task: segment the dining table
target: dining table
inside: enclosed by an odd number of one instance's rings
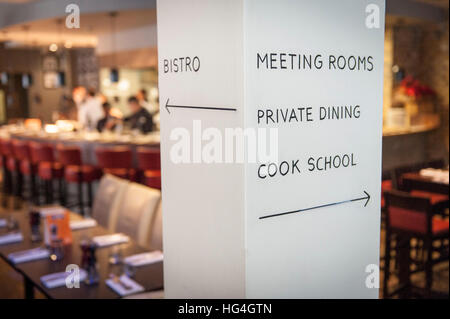
[[[404,173],[402,176],[402,181],[404,186],[408,189],[415,189],[426,190],[435,193],[444,194],[449,195],[449,179],[438,179],[434,177],[423,172],[417,171],[419,172],[414,172]],[[447,170],[443,170],[442,173],[447,174],[450,172]]]
[[[22,211],[6,212],[0,213],[0,219],[11,219],[16,221],[23,236],[23,242],[0,245],[0,257],[16,271],[23,276],[25,299],[31,299],[35,297],[34,292],[35,288],[49,299],[112,299],[122,297],[106,285],[106,280],[113,274],[118,275],[122,274],[124,268],[123,263],[115,264],[110,263],[111,256],[118,256],[122,258],[140,253],[149,252],[149,250],[139,246],[131,238],[128,242],[107,247],[100,247],[96,249],[96,255],[100,282],[91,285],[81,282],[78,288],[60,287],[48,289],[41,281],[42,276],[55,273],[65,272],[68,265],[81,265],[82,251],[80,246],[83,240],[91,239],[95,236],[113,234],[101,225],[72,231],[72,243],[63,247],[64,254],[61,260],[53,261],[49,258],[15,264],[9,260],[8,255],[12,253],[43,246],[43,242],[32,242],[31,236],[30,216],[26,209]],[[155,291],[163,289],[163,261],[158,261],[151,264],[134,268],[132,279],[144,287],[145,292]],[[70,220],[82,219],[80,215],[70,212]],[[0,230],[0,236],[8,230],[3,226]]]

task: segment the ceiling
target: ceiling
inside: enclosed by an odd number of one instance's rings
[[[449,0],[415,0],[416,2],[420,2],[435,6],[436,6],[440,7],[449,9]]]
[[[52,43],[60,43],[65,42],[74,47],[86,47],[95,46],[99,35],[109,33],[113,30],[112,19],[108,13],[82,14],[80,18],[80,29],[69,29],[64,27],[65,17],[53,19],[40,20],[28,23],[26,25],[16,25],[5,28],[0,33],[0,41],[12,40],[17,44],[23,44],[37,46],[41,46],[48,45]],[[156,9],[151,9],[141,10],[120,11],[115,19],[115,25],[114,30],[117,32],[149,25],[156,24]],[[17,1],[28,1],[26,0],[14,0]],[[0,0],[4,2],[9,0]]]
[[[0,3],[24,3],[36,1],[38,0],[0,0]]]
[[[10,26],[5,29],[0,29],[0,42],[5,41],[12,42],[14,46],[26,45],[41,46],[47,46],[53,43],[59,43],[66,42],[68,46],[79,47],[92,47],[97,45],[99,36],[103,34],[111,32],[111,19],[107,12],[82,14],[80,19],[81,29],[68,29],[61,26],[61,22],[65,17],[40,20],[27,23],[29,30],[25,32],[23,24]],[[134,10],[120,11],[116,19],[116,24],[115,31],[118,32],[130,29],[156,24],[156,9],[140,9]],[[448,10],[449,6],[449,0],[386,0],[390,3],[396,2],[404,12],[408,12],[412,3],[425,4],[434,11],[439,11]],[[398,20],[407,21],[403,18],[403,14],[387,16],[388,23],[397,23]],[[20,3],[35,2],[40,0],[0,0],[0,3]],[[411,19],[411,23],[417,23],[421,20]]]

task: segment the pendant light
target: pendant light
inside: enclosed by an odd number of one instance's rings
[[[111,30],[111,40],[112,62],[112,67],[110,71],[110,80],[113,84],[119,82],[119,71],[117,67],[116,60],[116,22],[117,12],[112,12],[108,15],[110,16]]]

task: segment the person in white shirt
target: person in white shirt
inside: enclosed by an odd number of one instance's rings
[[[86,98],[79,108],[78,113],[78,120],[82,127],[87,129],[92,130],[96,129],[98,121],[102,119],[105,116],[101,101],[96,95],[95,91],[89,90]]]

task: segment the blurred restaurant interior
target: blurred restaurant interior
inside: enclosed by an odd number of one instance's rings
[[[0,161],[1,165],[0,254],[0,298],[163,298],[161,182],[159,136],[159,111],[156,0],[98,1],[80,1],[80,28],[67,28],[65,7],[73,1],[43,0],[0,0]],[[445,0],[387,0],[386,25],[385,32],[382,179],[380,270],[380,298],[449,298],[449,200],[448,195],[449,125],[449,2]],[[42,276],[66,269],[60,266],[81,261],[86,262],[86,281],[99,284],[72,290],[50,287],[58,280],[44,280]],[[48,263],[12,263],[10,253],[35,247],[41,235],[53,245]],[[52,227],[44,235],[33,229],[41,226],[39,214],[45,217],[45,223],[58,223],[51,216],[62,211],[69,220],[71,235],[52,242]],[[11,245],[18,228],[25,229],[20,236],[29,236],[33,240]],[[140,256],[147,267],[133,267],[133,260],[127,262],[127,256]],[[121,277],[122,263],[135,281],[128,283]],[[94,246],[111,245],[109,241],[128,244],[96,251]],[[73,247],[70,253],[61,248],[66,239]],[[122,289],[110,289],[105,282],[123,285]],[[95,261],[99,264],[93,275],[89,269]],[[35,256],[45,254],[49,251],[34,251]],[[50,259],[65,261],[58,265]]]

